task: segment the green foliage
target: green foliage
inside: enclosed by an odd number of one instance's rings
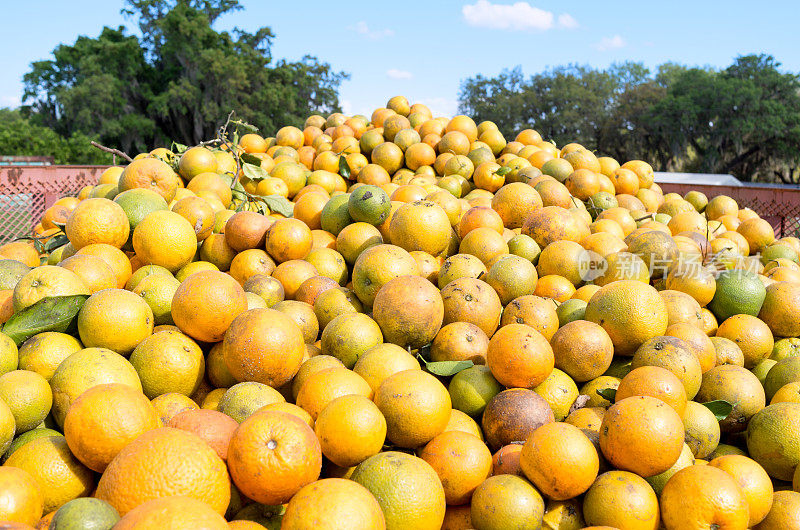
[[[460,110],[479,120],[493,120],[507,136],[526,128],[534,128],[546,138],[555,140],[560,145],[574,141],[620,160],[643,159],[651,162],[657,169],[720,173],[731,173],[744,180],[797,182],[800,177],[800,119],[800,81],[795,74],[782,72],[774,58],[763,54],[738,57],[731,66],[721,71],[701,68],[688,68],[672,63],[663,64],[653,73],[639,63],[623,63],[601,71],[577,65],[556,68],[525,78],[519,68],[505,71],[495,78],[476,76],[461,83]]]
[[[66,137],[59,134],[49,127],[34,124],[28,119],[24,118],[19,110],[0,109],[0,152],[4,155],[29,156],[54,156],[54,164],[96,164],[109,165],[113,162],[111,155],[100,151],[90,145],[91,138],[81,133],[76,133]]]
[[[100,142],[133,153],[176,142],[193,145],[213,137],[222,120],[232,110],[245,121],[257,125],[264,134],[272,134],[280,125],[301,125],[306,116],[313,112],[331,113],[338,110],[338,85],[348,76],[308,55],[298,62],[274,61],[269,51],[274,35],[268,27],[251,33],[236,29],[230,32],[214,30],[213,23],[221,15],[241,8],[237,0],[127,0],[124,13],[136,21],[142,38],[129,34],[125,27],[103,29],[97,38],[79,37],[73,45],[59,45],[53,52],[53,58],[33,63],[31,71],[24,76],[26,111],[32,123],[48,127],[67,137],[77,134],[98,137]]]

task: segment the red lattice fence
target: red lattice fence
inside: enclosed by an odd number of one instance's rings
[[[29,234],[46,208],[50,206],[59,198],[66,195],[74,195],[86,185],[95,184],[107,166],[0,166],[0,244],[20,236]],[[743,207],[750,207],[772,223],[778,237],[800,234],[800,187],[760,185],[736,186],[724,186],[689,184],[664,184],[659,184],[665,192],[676,192],[682,195],[691,190],[701,191],[710,197],[723,194],[732,197]]]
[[[76,195],[84,186],[96,184],[101,174],[109,166],[0,166],[0,244],[4,243],[20,236],[29,234],[40,218],[45,209],[53,204],[58,198],[68,195]]]
[[[710,198],[719,195],[726,195],[731,197],[738,203],[741,208],[748,207],[755,211],[763,218],[771,223],[775,231],[777,237],[793,236],[800,237],[800,187],[796,186],[762,185],[730,186],[683,184],[673,184],[661,183],[660,186],[665,193],[674,192],[683,195],[689,191],[694,190],[702,192]]]

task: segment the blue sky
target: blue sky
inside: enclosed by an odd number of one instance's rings
[[[575,2],[487,0],[440,0],[392,2],[329,1],[277,2],[242,0],[244,10],[220,18],[217,29],[271,27],[275,35],[273,56],[293,60],[309,53],[352,75],[341,87],[340,99],[346,113],[369,113],[395,95],[404,94],[413,102],[427,103],[438,116],[455,113],[460,81],[478,73],[491,76],[519,64],[527,75],[560,64],[577,63],[600,67],[624,60],[642,61],[651,68],[668,60],[693,65],[727,66],[736,55],[761,52],[773,54],[787,70],[800,72],[800,34],[796,28],[800,7],[792,0],[756,4],[740,1],[602,2]],[[60,43],[71,43],[80,35],[98,36],[102,26],[135,25],[120,14],[121,0],[46,0],[37,2],[6,2],[0,20],[0,72],[0,107],[18,105],[22,94],[22,77],[32,61],[50,57],[51,50]]]

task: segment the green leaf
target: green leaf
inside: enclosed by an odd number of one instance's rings
[[[351,169],[349,165],[345,156],[339,156],[339,172],[342,177],[347,180],[351,180]]]
[[[66,333],[73,329],[76,323],[77,316],[85,301],[90,296],[86,295],[70,295],[44,298],[27,308],[13,315],[2,328],[3,333],[11,337],[18,346],[27,339],[39,333],[50,331]]]
[[[277,195],[262,196],[258,195],[253,197],[257,200],[265,204],[270,210],[272,212],[278,213],[286,217],[292,217],[293,213],[293,206],[291,202],[284,197]]]
[[[269,177],[269,173],[263,168],[257,165],[252,164],[248,163],[244,163],[242,166],[242,170],[245,176],[251,180],[257,182]]]
[[[597,394],[612,403],[614,403],[616,394],[616,389],[612,388],[601,388],[596,390]]]
[[[179,143],[173,142],[170,150],[174,153],[177,154],[181,154],[187,150],[189,146]]]
[[[52,251],[69,243],[68,237],[64,234],[60,234],[51,238],[44,246],[44,251],[48,253],[52,252]]]
[[[251,164],[260,167],[261,159],[251,153],[244,153],[240,155],[241,162],[243,163]]]
[[[709,402],[701,403],[706,407],[713,413],[718,421],[722,421],[728,417],[732,411],[734,407],[734,405],[724,400],[715,400]]]
[[[471,360],[453,361],[448,361],[428,362],[422,355],[418,354],[417,357],[424,365],[426,370],[435,375],[446,377],[452,376],[465,369],[472,367],[474,364]]]
[[[512,171],[512,168],[508,166],[503,166],[494,172],[499,176],[504,176]]]

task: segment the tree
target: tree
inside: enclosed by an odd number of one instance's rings
[[[659,169],[733,174],[741,179],[796,182],[800,179],[800,84],[797,75],[780,71],[780,65],[769,55],[750,55],[737,58],[730,67],[720,71],[704,68],[689,68],[673,63],[664,63],[653,73],[639,63],[622,63],[601,71],[577,65],[555,68],[525,79],[520,68],[505,71],[495,78],[476,76],[461,83],[460,108],[478,117],[494,121],[505,134],[512,136],[522,128],[533,128],[559,145],[576,141],[589,148],[621,160],[646,159]]]
[[[274,133],[278,125],[301,125],[304,118],[313,111],[327,113],[339,110],[338,87],[348,75],[333,70],[330,65],[308,56],[297,62],[273,61],[270,50],[274,35],[268,27],[251,33],[240,30],[218,31],[212,26],[221,15],[242,8],[237,0],[127,0],[124,12],[136,22],[142,35],[141,39],[128,33],[125,27],[103,29],[97,38],[79,37],[73,45],[61,45],[54,50],[52,59],[36,62],[24,77],[26,110],[32,122],[52,128],[64,136],[78,133],[99,137],[101,142],[133,152],[145,151],[174,141],[186,144],[194,144],[214,136],[215,129],[232,109],[243,119],[257,126],[266,134]]]
[[[28,119],[24,118],[19,110],[0,109],[0,145],[4,154],[22,156],[40,156],[44,154],[53,156],[55,164],[95,164],[110,165],[113,157],[90,146],[90,138],[80,133],[65,137],[48,127],[32,124]]]

